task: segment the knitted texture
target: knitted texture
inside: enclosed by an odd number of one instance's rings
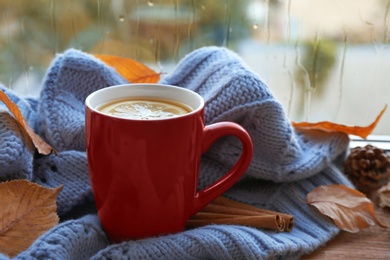
[[[0,141],[1,139],[0,148],[0,167],[1,171],[0,178],[1,181],[12,179],[31,179],[32,167],[32,149],[31,145],[26,141],[25,136],[18,122],[10,115],[6,112],[0,112]]]
[[[100,225],[94,206],[85,153],[84,101],[88,94],[98,89],[127,82],[118,73],[91,55],[72,49],[56,57],[47,71],[39,101],[21,99],[8,90],[22,105],[22,112],[30,115],[28,120],[32,122],[33,128],[59,152],[59,156],[54,155],[33,157],[31,151],[26,150],[21,133],[13,117],[3,113],[0,128],[0,150],[12,147],[11,151],[15,150],[12,157],[0,157],[0,175],[7,179],[26,178],[48,187],[64,186],[57,199],[58,211],[62,222],[36,240],[29,248],[14,259],[256,259],[297,259],[321,246],[339,232],[333,224],[305,203],[306,194],[317,186],[338,183],[351,185],[333,162],[341,156],[348,146],[348,136],[340,133],[328,133],[316,131],[298,132],[292,127],[281,105],[264,82],[246,66],[244,62],[232,51],[217,47],[206,47],[194,51],[181,60],[174,71],[161,80],[162,83],[175,85],[196,91],[206,100],[205,124],[223,121],[234,121],[244,126],[251,135],[254,145],[254,156],[250,167],[241,180],[224,194],[229,198],[256,206],[295,215],[295,228],[289,233],[255,229],[249,227],[229,225],[211,225],[164,236],[110,244]],[[241,152],[240,143],[234,138],[225,137],[218,140],[202,158],[199,187],[205,187],[228,171]],[[1,165],[13,165],[12,171]],[[0,260],[7,257],[0,255]]]
[[[253,138],[254,148],[254,158],[247,175],[278,182],[285,181],[293,181],[312,176],[322,169],[339,154],[344,150],[348,139],[344,134],[321,135],[313,134],[309,136],[304,136],[294,131],[281,105],[274,97],[263,81],[248,69],[240,58],[226,49],[219,49],[214,46],[193,52],[183,59],[174,72],[166,77],[162,82],[184,87],[195,91],[202,95],[206,102],[205,113],[205,123],[209,124],[221,121],[234,121],[241,124]],[[236,160],[235,154],[240,154],[240,147],[237,140],[226,138],[225,142],[219,142],[208,152],[208,156],[217,161],[232,166]]]
[[[57,198],[58,214],[61,216],[67,213],[76,206],[85,204],[93,201],[93,198],[88,171],[86,156],[85,152],[75,151],[62,151],[59,156],[53,155],[41,157],[35,160],[34,167],[34,176],[33,181],[43,186],[54,188],[60,186],[61,184],[65,184],[62,190],[59,194]],[[65,185],[70,183],[72,185]]]
[[[106,66],[101,62],[86,54],[71,50],[60,56],[52,63],[51,67],[46,76],[42,92],[40,97],[39,112],[40,128],[37,132],[44,137],[57,151],[72,150],[85,151],[84,111],[84,101],[89,94],[98,89],[113,85],[128,83],[112,69]]]
[[[7,107],[0,101],[0,181],[15,179],[32,179],[32,173],[33,149],[32,144],[26,141],[25,134],[20,125],[12,115],[9,112]],[[20,98],[11,91],[0,85],[0,91],[4,91],[12,102],[16,104],[23,112],[24,117],[33,128],[36,124],[36,113],[37,101],[33,99],[27,99],[25,100]]]
[[[103,247],[108,245],[107,237],[101,229],[97,217],[94,216],[87,215],[77,220],[69,221],[65,222],[49,231],[38,239],[34,243],[30,248],[16,257],[16,259],[77,259],[88,259],[99,251]]]

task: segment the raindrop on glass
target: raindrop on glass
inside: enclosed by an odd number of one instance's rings
[[[125,18],[124,15],[120,15],[119,17],[119,21],[122,22],[124,22]]]
[[[258,28],[258,24],[255,24],[251,27],[255,30],[259,29]]]
[[[148,6],[153,7],[154,5],[155,4],[151,1],[148,1],[147,5],[148,3]]]

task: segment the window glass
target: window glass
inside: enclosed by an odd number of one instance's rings
[[[249,66],[256,73],[267,83],[276,97],[283,105],[290,119],[296,121],[309,121],[313,122],[326,120],[351,125],[369,125],[379,112],[390,100],[390,59],[389,40],[390,0],[341,0],[337,1],[319,0],[113,0],[35,0],[0,0],[0,82],[22,95],[38,95],[42,78],[55,54],[72,47],[91,53],[118,55],[135,59],[161,72],[169,73],[184,55],[199,47],[211,45],[224,46],[237,52]],[[390,135],[390,111],[387,111],[373,133],[377,135]]]

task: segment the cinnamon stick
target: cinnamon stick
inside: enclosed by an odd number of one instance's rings
[[[247,216],[241,216],[241,215],[230,217],[224,218],[212,217],[213,213],[209,213],[211,214],[211,218],[203,219],[205,218],[191,218],[187,223],[187,227],[191,227],[191,228],[203,226],[211,224],[224,224],[239,225],[250,226],[256,228],[260,228],[273,229],[279,231],[284,231],[279,228],[279,224],[278,215],[269,215]]]
[[[241,209],[241,208],[224,205],[214,204],[216,203],[211,203],[202,209],[203,212],[211,212],[225,214],[235,215],[254,216],[258,215],[259,214],[255,211],[246,209]]]
[[[197,214],[191,217],[191,219],[197,220],[218,219],[236,218],[238,216],[236,215],[228,214],[224,214],[208,212],[198,212]]]
[[[231,200],[225,197],[219,196],[221,197],[216,198],[212,203],[218,205],[222,205],[233,208],[243,209],[257,212],[261,214],[277,214],[283,219],[286,224],[284,231],[286,231],[290,232],[292,229],[294,225],[294,218],[292,215],[278,212],[265,209],[259,208],[246,204]]]
[[[222,224],[243,225],[258,228],[272,229],[278,231],[291,231],[294,223],[292,215],[286,214],[264,209],[257,208],[253,206],[228,199],[224,197],[219,197],[199,212],[190,218],[187,223],[187,227],[191,228],[203,226],[211,224]]]

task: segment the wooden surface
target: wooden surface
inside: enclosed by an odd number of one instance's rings
[[[352,233],[341,231],[340,234],[330,241],[324,246],[320,248],[311,254],[301,258],[304,260],[331,259],[333,260],[342,259],[346,260],[351,259],[390,259],[390,228],[386,229],[375,226],[362,230],[357,233]],[[384,224],[390,227],[390,208],[376,208],[376,214],[379,220]]]

